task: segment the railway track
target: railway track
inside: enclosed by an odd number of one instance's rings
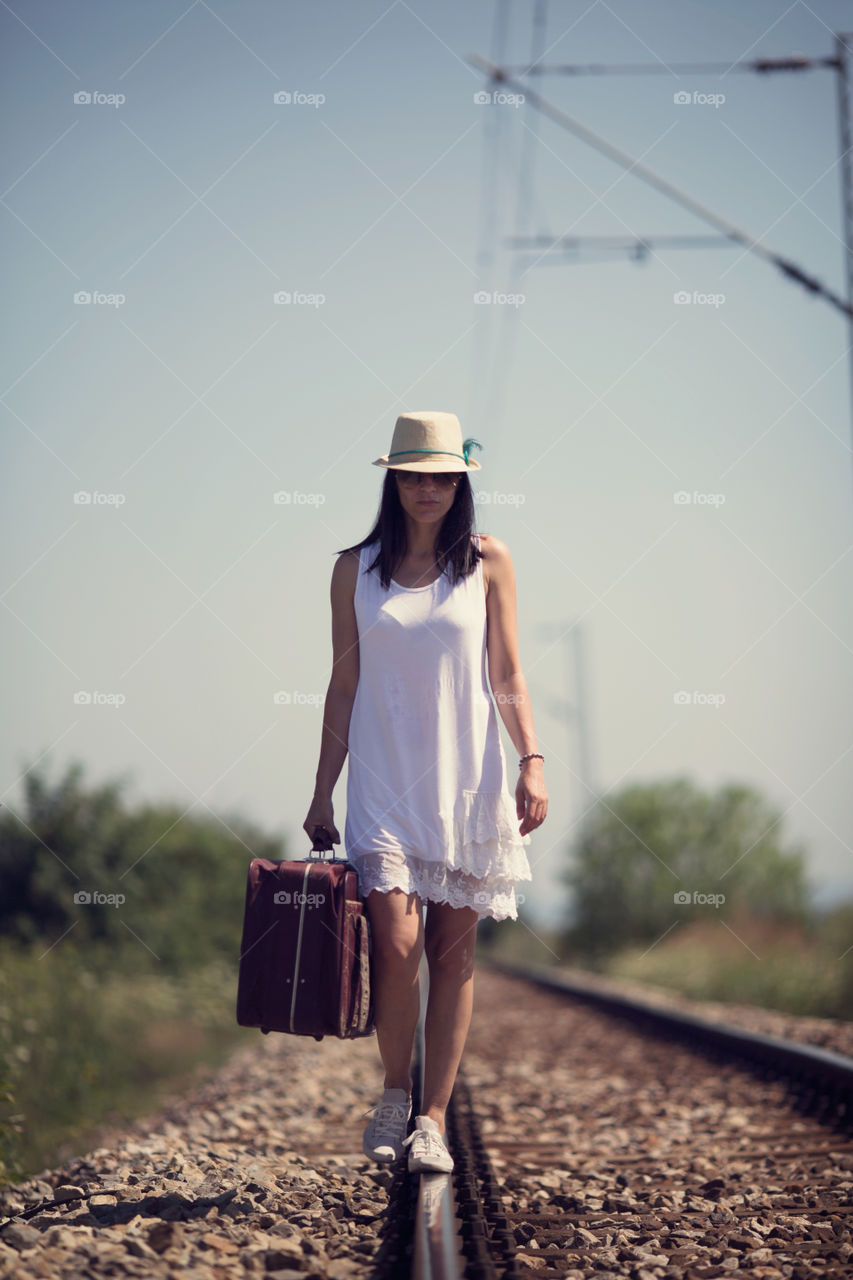
[[[447,1127],[456,1166],[452,1175],[409,1178],[402,1161],[392,1170],[371,1165],[360,1150],[364,1107],[375,1094],[379,1065],[375,1041],[341,1042],[289,1037],[253,1039],[207,1082],[177,1095],[154,1114],[104,1134],[102,1145],[0,1193],[0,1280],[72,1280],[132,1276],[145,1280],[286,1280],[357,1280],[361,1277],[561,1277],[565,1280],[705,1280],[730,1276],[761,1280],[853,1277],[853,1156],[851,1059],[701,1024],[699,1020],[602,994],[592,981],[555,991],[553,971],[522,975],[480,963],[474,1017]]]
[[[448,1140],[457,1165],[449,1179],[455,1197],[438,1211],[443,1247],[437,1248],[436,1213],[417,1209],[424,1192],[400,1171],[388,1220],[398,1225],[385,1257],[391,1270],[374,1274],[515,1279],[534,1275],[603,1280],[705,1280],[726,1276],[800,1280],[853,1277],[853,1060],[820,1049],[743,1031],[559,979],[552,971],[522,971],[490,965],[480,969],[474,1019],[448,1120]],[[405,1196],[407,1218],[394,1196]]]

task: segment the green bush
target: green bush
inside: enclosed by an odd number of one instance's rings
[[[0,1133],[0,1180],[11,1181],[86,1143],[86,1134],[103,1120],[130,1118],[153,1106],[161,1092],[191,1070],[215,1062],[249,1034],[235,1023],[236,984],[247,870],[251,857],[284,858],[282,839],[265,834],[240,817],[192,813],[175,804],[126,804],[121,781],[87,789],[81,764],[73,764],[57,784],[49,783],[42,765],[22,766],[23,797],[0,810]]]
[[[567,944],[599,958],[633,945],[653,944],[674,925],[701,919],[710,913],[725,919],[740,911],[771,920],[805,923],[812,911],[804,874],[804,848],[784,843],[781,813],[752,789],[734,782],[707,794],[685,777],[646,785],[631,784],[601,798],[585,820],[571,866],[564,876],[573,893],[573,923],[567,931]],[[723,897],[718,907],[707,905],[711,895]]]
[[[120,1124],[155,1105],[162,1091],[194,1069],[214,1064],[249,1034],[235,1023],[236,962],[211,961],[180,974],[168,973],[152,962],[146,967],[117,970],[114,960],[102,949],[61,945],[44,955],[42,947],[16,948],[6,942],[0,952],[0,1077],[8,1083],[7,1096],[0,1098],[0,1153],[5,1165],[0,1180],[15,1180],[79,1149],[89,1131],[105,1120]]]
[[[23,802],[0,811],[0,934],[24,945],[43,943],[43,949],[71,934],[79,945],[107,943],[112,949],[138,958],[145,949],[164,967],[176,972],[239,951],[247,865],[253,857],[284,858],[282,839],[268,836],[240,817],[188,813],[176,804],[143,804],[130,809],[121,798],[123,783],[112,782],[88,791],[82,784],[82,766],[75,763],[57,785],[51,786],[38,766],[25,772]]]

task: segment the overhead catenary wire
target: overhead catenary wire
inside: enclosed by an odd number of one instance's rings
[[[659,74],[715,74],[726,75],[734,72],[769,73],[814,70],[829,68],[839,70],[839,59],[831,57],[814,58],[803,55],[790,55],[782,57],[746,60],[733,63],[678,63],[662,62],[658,65],[648,63],[634,64],[545,64],[533,61],[525,66],[504,66],[504,71],[510,75],[522,74],[527,75],[560,74],[564,75]]]
[[[853,319],[853,305],[795,263],[767,247],[639,161],[595,132],[511,75],[503,68],[476,54],[467,57],[470,64],[488,75],[492,82],[506,85],[522,94],[525,102],[617,163],[731,239],[770,263],[789,278],[817,296],[823,297],[849,319]]]
[[[538,249],[565,254],[574,253],[583,248],[592,248],[607,252],[612,251],[617,252],[630,251],[636,260],[644,260],[652,249],[657,246],[673,249],[730,248],[728,238],[723,236],[655,235],[618,236],[602,235],[581,236],[540,233],[529,236],[511,236],[506,239],[507,248],[532,251]]]

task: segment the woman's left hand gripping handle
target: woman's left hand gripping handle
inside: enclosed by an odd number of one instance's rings
[[[318,851],[331,851],[334,844],[341,844],[341,838],[334,821],[333,805],[330,800],[314,799],[302,827],[312,841],[312,849]]]

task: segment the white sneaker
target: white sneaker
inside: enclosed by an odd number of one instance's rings
[[[435,1121],[426,1116],[417,1116],[415,1122],[416,1126],[411,1135],[404,1140],[403,1146],[409,1146],[408,1165],[409,1172],[433,1172],[448,1173],[454,1168],[454,1162],[444,1142],[440,1131]]]
[[[379,1163],[390,1163],[400,1158],[403,1153],[403,1141],[411,1113],[411,1100],[404,1089],[385,1089],[380,1103],[367,1113],[371,1118],[363,1136],[363,1148],[365,1155]]]

